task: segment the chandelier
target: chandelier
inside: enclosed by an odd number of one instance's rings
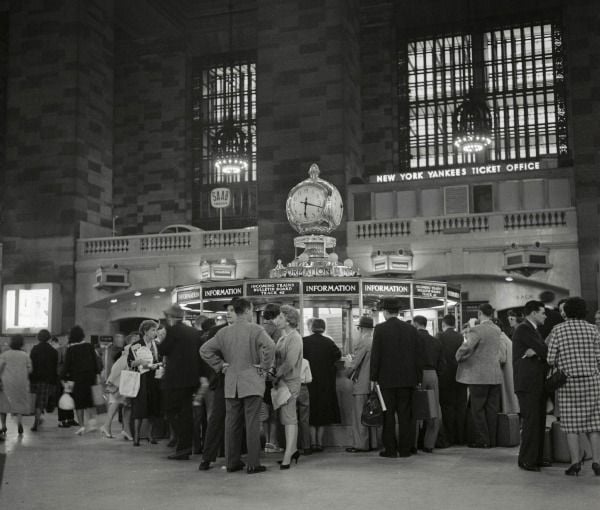
[[[217,171],[227,175],[237,175],[247,170],[249,166],[247,151],[246,134],[235,123],[234,117],[233,98],[235,91],[235,80],[233,70],[232,47],[233,30],[232,13],[232,2],[229,0],[228,8],[229,20],[229,64],[224,73],[224,93],[223,97],[224,104],[225,118],[222,127],[216,132],[213,143],[214,155],[214,166]]]
[[[454,145],[461,151],[468,153],[474,153],[481,152],[492,144],[491,132],[491,116],[490,111],[481,93],[471,90],[460,105],[456,109],[453,115],[453,125]]]

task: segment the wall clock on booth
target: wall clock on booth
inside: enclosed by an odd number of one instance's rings
[[[309,178],[301,182],[290,190],[286,204],[287,219],[294,229],[301,234],[328,234],[334,230],[340,225],[343,214],[343,205],[341,195],[335,186],[319,177],[320,171],[318,165],[312,164],[309,170]]]

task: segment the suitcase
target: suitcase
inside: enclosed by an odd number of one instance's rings
[[[547,428],[545,429],[544,438],[543,461],[548,462],[552,462],[553,458],[552,452],[552,448],[551,429]]]
[[[497,446],[504,447],[511,447],[518,446],[520,442],[520,422],[518,414],[512,414],[498,413],[497,436]]]

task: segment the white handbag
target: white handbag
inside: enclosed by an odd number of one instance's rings
[[[122,370],[120,377],[119,388],[119,392],[122,396],[130,398],[135,398],[139,392],[140,384],[140,374],[138,371],[128,370]]]
[[[68,411],[69,410],[73,410],[75,406],[74,400],[73,399],[70,394],[65,392],[61,396],[58,402],[58,405],[59,409]]]

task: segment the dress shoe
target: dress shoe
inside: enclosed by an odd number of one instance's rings
[[[249,474],[255,474],[259,473],[264,472],[268,469],[265,466],[261,465],[256,465],[258,466],[248,467],[246,471],[248,475]]]
[[[431,448],[423,447],[422,450],[423,452],[428,453],[433,453],[433,448]]]
[[[227,467],[227,472],[231,473],[243,470],[245,468],[245,464],[242,462],[240,462],[240,463],[231,467]]]
[[[190,456],[189,452],[178,452],[180,453],[175,452],[177,453],[168,456],[167,458],[171,460],[189,460],[189,456]]]
[[[346,452],[351,453],[359,453],[368,452],[369,450],[362,449],[351,447],[347,448],[346,447]]]
[[[472,448],[487,449],[491,446],[485,443],[471,443],[467,445],[469,446],[467,447]]]
[[[167,447],[172,448],[176,446],[177,445],[177,441],[176,439],[172,439],[167,443]]]
[[[537,464],[539,466],[537,467],[543,468],[552,467],[552,463],[549,461],[545,460],[543,461],[542,461]]]
[[[519,462],[518,465],[520,468],[527,471],[538,472],[540,471],[540,468],[538,466],[534,465],[530,465],[525,463]]]
[[[209,461],[202,461],[199,466],[198,469],[201,471],[205,471],[209,470],[211,466]]]
[[[592,464],[592,469],[595,475],[596,476],[600,476],[600,464],[595,462],[593,463]]]
[[[565,475],[572,476],[578,476],[581,469],[581,463],[579,462],[574,464],[573,464],[566,470],[565,471]]]
[[[398,455],[394,452],[394,453],[385,452],[387,451],[383,450],[379,452],[379,456],[381,457],[390,458],[397,458]]]

